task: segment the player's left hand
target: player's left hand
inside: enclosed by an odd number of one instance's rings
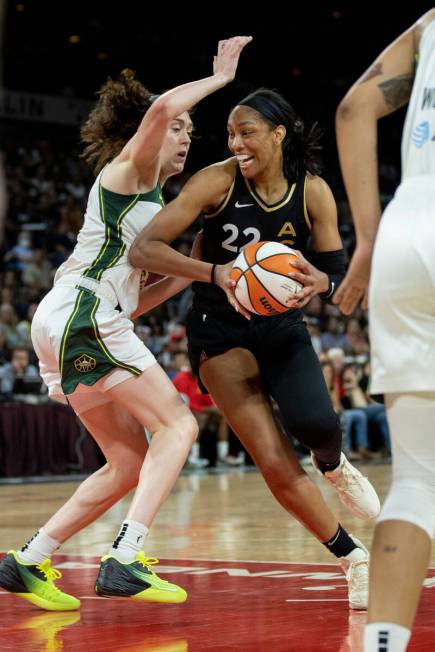
[[[293,299],[292,308],[303,308],[311,299],[314,295],[327,291],[329,283],[327,275],[323,272],[319,270],[313,265],[298,251],[298,260],[291,260],[291,265],[298,268],[300,272],[289,272],[288,276],[300,283],[303,287],[299,292],[293,295]]]

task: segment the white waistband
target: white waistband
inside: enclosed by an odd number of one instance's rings
[[[100,281],[90,278],[77,275],[75,276],[72,275],[61,279],[56,284],[56,286],[62,286],[75,287],[78,289],[82,288],[87,289],[94,293],[98,298],[105,299],[115,307],[117,306],[119,302],[116,294],[108,284],[102,285]]]

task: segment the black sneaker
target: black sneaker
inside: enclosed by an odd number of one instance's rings
[[[136,556],[134,561],[129,563],[123,563],[111,555],[107,555],[102,558],[100,569],[95,586],[96,595],[107,597],[128,598],[141,601],[167,603],[182,603],[188,598],[185,590],[178,586],[160,578],[149,567],[159,562],[156,558],[146,558],[144,551],[140,551]]]

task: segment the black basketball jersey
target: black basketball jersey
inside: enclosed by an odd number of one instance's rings
[[[225,199],[214,213],[204,214],[203,225],[202,259],[209,263],[224,264],[234,260],[246,245],[263,241],[276,241],[299,250],[305,255],[310,234],[311,226],[305,203],[305,188],[306,178],[290,185],[284,197],[274,204],[266,204],[258,194],[253,183],[243,177],[238,167],[234,181]],[[193,282],[193,290],[195,295],[194,304],[202,307],[228,303],[225,293],[220,288],[209,283]]]

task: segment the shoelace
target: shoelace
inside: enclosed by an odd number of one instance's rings
[[[352,591],[361,591],[367,588],[367,573],[368,561],[364,560],[360,560],[362,561],[352,563],[349,568],[349,575],[350,587]]]
[[[62,573],[56,569],[51,567],[51,563],[50,559],[45,559],[42,563],[37,565],[37,569],[43,573],[46,580],[52,583],[56,580],[60,579],[62,577]],[[53,587],[56,588],[58,587]]]
[[[146,557],[145,553],[143,551],[139,553],[138,553],[136,557],[135,561],[137,561],[144,567],[155,565],[159,563],[159,560],[156,558],[150,558]],[[154,575],[154,571],[151,570],[151,571]]]
[[[341,474],[335,478],[330,478],[331,481],[337,486],[341,488],[352,486],[352,488],[358,488],[360,492],[364,490],[361,485],[361,477],[357,474],[353,473],[352,470],[348,469],[345,464],[342,470]]]

